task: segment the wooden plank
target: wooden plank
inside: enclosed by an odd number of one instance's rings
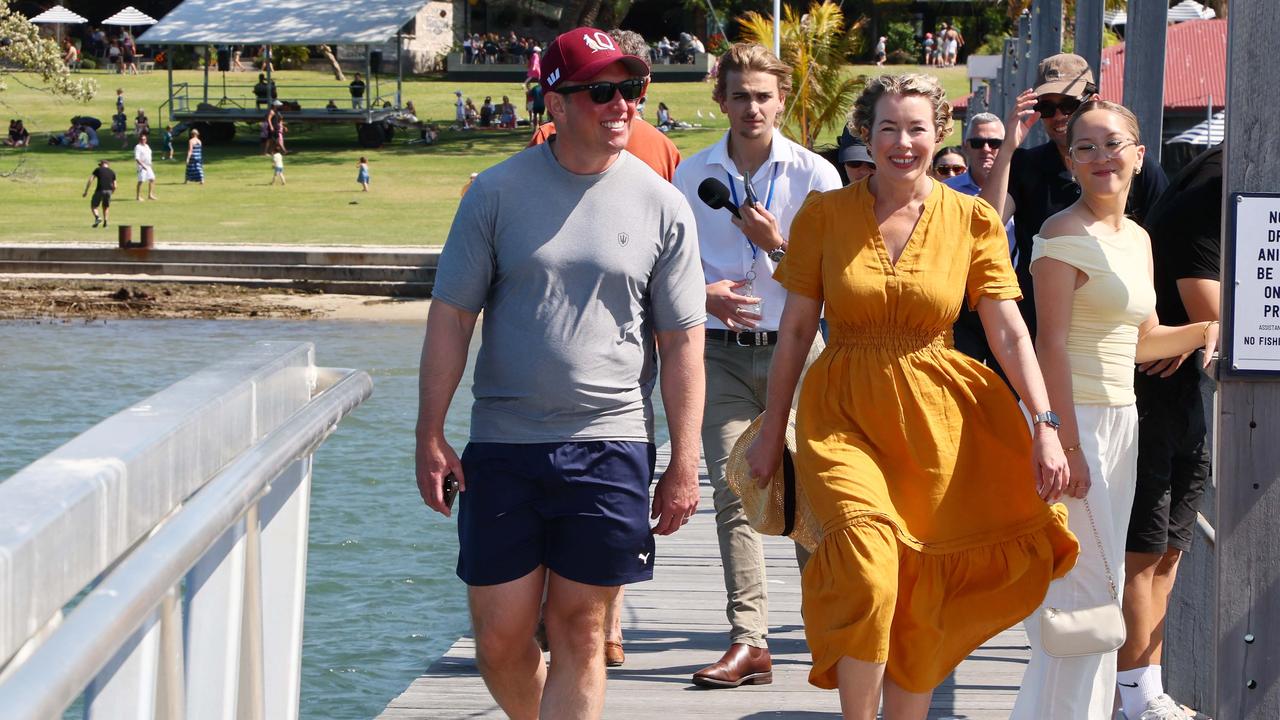
[[[1062,29],[1063,7],[1062,0],[1036,0],[1032,5],[1031,32],[1032,46],[1030,58],[1030,76],[1033,84],[1039,61],[1060,53],[1062,48]],[[1042,123],[1037,123],[1032,127],[1023,147],[1032,147],[1048,142],[1048,136]]]
[[[1037,68],[1041,58],[1037,53],[1034,34],[1035,26],[1031,13],[1025,10],[1018,20],[1017,68],[1018,72],[1017,87],[1008,99],[1010,109],[1016,104],[1017,96],[1027,89],[1034,88]],[[1047,142],[1048,138],[1041,123],[1036,123],[1031,128],[1022,147],[1033,147]]]
[[[1218,447],[1216,475],[1220,480],[1216,526],[1218,539],[1217,717],[1245,720],[1272,720],[1280,716],[1280,531],[1280,381],[1273,375],[1259,382],[1225,376],[1220,384],[1218,425],[1215,434]],[[1280,154],[1272,151],[1276,135],[1274,108],[1280,105],[1280,84],[1266,78],[1275,65],[1273,55],[1257,45],[1280,23],[1280,4],[1270,0],[1248,0],[1231,4],[1229,16],[1227,137],[1224,194],[1280,190]],[[1229,263],[1223,263],[1223,320],[1232,317],[1234,273]],[[1231,256],[1235,239],[1223,229],[1224,258]],[[1221,347],[1232,348],[1230,336],[1225,336]]]
[[[714,524],[710,484],[702,468],[700,510],[687,526],[674,536],[658,538],[655,576],[652,581],[628,586],[622,620],[628,659],[623,667],[609,669],[605,714],[608,719],[653,718],[655,714],[683,718],[838,718],[839,708],[837,693],[818,689],[807,683],[810,659],[800,614],[800,587],[792,543],[776,538],[765,538],[765,557],[770,589],[770,647],[774,662],[774,682],[770,685],[711,691],[698,689],[689,682],[693,672],[717,659],[728,641],[728,624],[724,614],[725,597]],[[1004,720],[1011,710],[1029,654],[1024,631],[1019,625],[998,635],[970,656],[935,693],[930,719]],[[473,638],[463,636],[378,716],[386,720],[504,717],[484,686],[475,665]],[[658,457],[661,468],[669,456],[664,447]]]
[[[1076,15],[1074,53],[1084,58],[1093,72],[1096,79],[1101,77],[1100,70],[1104,20],[1104,0],[1076,0]]]
[[[1124,103],[1138,118],[1141,137],[1147,153],[1158,163],[1161,157],[1164,105],[1164,69],[1168,0],[1130,0],[1127,11],[1124,79]]]

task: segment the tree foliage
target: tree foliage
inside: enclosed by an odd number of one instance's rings
[[[846,27],[841,7],[830,0],[815,1],[810,4],[807,14],[799,15],[789,6],[784,6],[781,30],[781,58],[792,67],[792,89],[783,118],[782,130],[787,136],[811,149],[822,132],[844,123],[847,110],[864,85],[864,78],[849,76],[848,58],[861,52],[862,37],[866,19],[862,18]],[[738,20],[742,40],[772,46],[773,29],[772,18],[752,10]]]
[[[36,73],[52,92],[86,102],[92,98],[98,89],[96,81],[84,79],[73,79],[62,58],[61,52],[56,42],[46,37],[41,37],[37,26],[11,8],[7,1],[0,4],[0,91],[5,90],[15,68]]]

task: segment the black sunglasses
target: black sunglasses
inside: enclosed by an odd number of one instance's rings
[[[1060,110],[1066,115],[1070,115],[1076,111],[1082,104],[1082,100],[1075,98],[1067,98],[1058,102],[1054,102],[1049,100],[1040,100],[1034,105],[1033,110],[1045,118],[1053,117]]]
[[[585,91],[593,102],[597,104],[604,104],[610,102],[614,97],[616,91],[627,101],[637,100],[645,94],[646,82],[643,78],[632,78],[617,83],[611,82],[599,82],[583,85],[560,88],[554,91],[564,95]]]
[[[999,149],[1002,145],[1004,139],[992,138],[968,138],[967,143],[971,149],[981,149],[984,145],[992,149]]]

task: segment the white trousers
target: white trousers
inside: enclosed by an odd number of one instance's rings
[[[1118,594],[1123,592],[1126,534],[1135,493],[1137,454],[1137,411],[1133,405],[1117,407],[1078,404],[1075,409],[1080,435],[1081,450],[1089,468],[1092,484],[1087,496],[1097,528],[1097,541],[1083,502],[1075,498],[1062,499],[1069,511],[1068,524],[1080,543],[1080,553],[1076,565],[1066,576],[1051,582],[1041,609],[1048,606],[1070,609],[1093,607],[1112,600],[1099,546],[1106,555]],[[1072,658],[1057,658],[1046,654],[1040,641],[1040,608],[1024,622],[1032,654],[1010,720],[1111,720],[1113,713],[1117,667],[1116,653]]]

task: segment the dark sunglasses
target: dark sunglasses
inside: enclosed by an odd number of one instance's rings
[[[954,177],[962,174],[968,169],[962,165],[940,165],[935,167],[935,171],[939,176]]]
[[[636,101],[644,95],[646,87],[646,81],[641,78],[632,78],[617,83],[611,82],[599,82],[583,85],[560,88],[554,91],[564,95],[585,91],[590,99],[597,104],[604,104],[609,102],[614,98],[615,92],[619,92],[625,101]]]
[[[971,149],[981,149],[984,145],[992,149],[999,149],[1002,145],[1004,139],[990,138],[968,138],[967,143]]]
[[[1068,98],[1058,102],[1054,102],[1049,100],[1039,100],[1032,109],[1046,119],[1052,117],[1059,111],[1068,116],[1075,112],[1082,104],[1082,100],[1075,98]]]

